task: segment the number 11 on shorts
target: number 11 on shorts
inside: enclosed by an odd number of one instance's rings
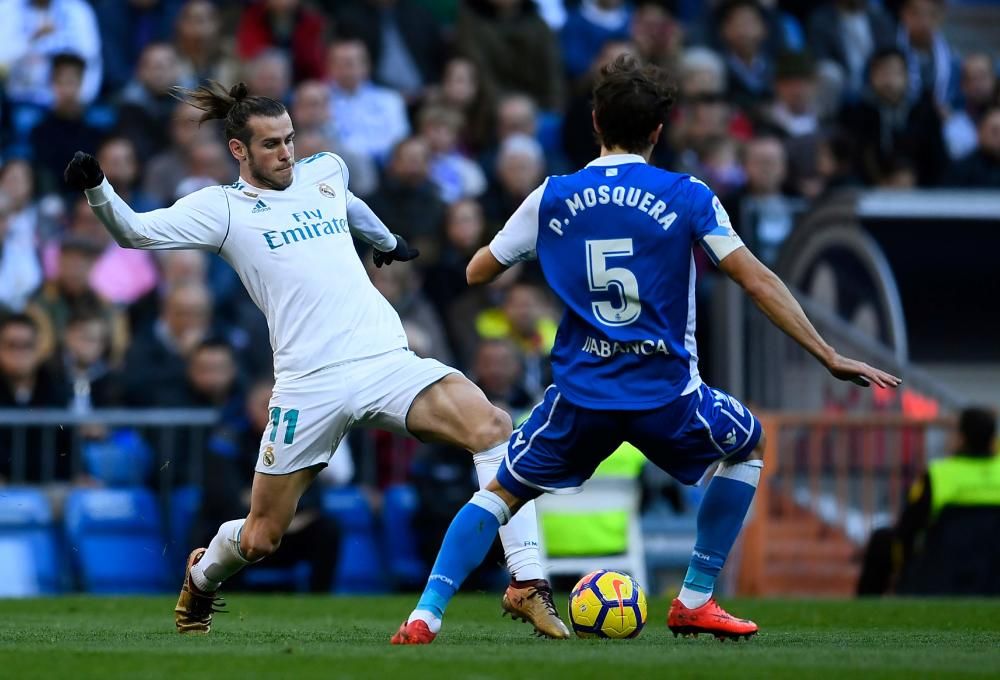
[[[285,431],[283,440],[284,444],[289,445],[293,443],[296,426],[299,413],[299,409],[287,409],[284,414],[283,421],[285,425]],[[269,439],[272,443],[276,441],[279,424],[282,422],[282,409],[279,407],[273,407],[270,411],[271,429]]]

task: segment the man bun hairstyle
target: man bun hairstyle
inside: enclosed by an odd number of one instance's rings
[[[192,90],[178,87],[172,88],[171,93],[174,97],[204,111],[198,123],[213,120],[223,120],[226,139],[238,139],[249,147],[252,136],[248,123],[252,116],[277,117],[287,112],[285,106],[277,100],[267,97],[250,95],[247,85],[240,81],[228,89],[218,81],[210,80]]]
[[[649,145],[649,136],[661,123],[665,123],[676,98],[676,89],[662,69],[652,65],[643,65],[632,55],[622,54],[602,68],[593,90],[593,104],[599,142],[606,148],[620,148],[633,153],[643,152]]]

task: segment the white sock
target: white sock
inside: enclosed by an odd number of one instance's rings
[[[538,540],[538,524],[534,501],[529,501],[499,530],[508,569],[514,579],[520,581],[545,578],[540,559]],[[494,478],[507,451],[508,443],[504,442],[486,451],[478,453],[473,456],[480,488],[484,489]]]
[[[414,610],[407,620],[407,624],[417,620],[421,620],[425,622],[432,633],[437,634],[440,630],[442,623],[441,619],[430,612],[425,610]]]
[[[678,598],[683,605],[689,609],[694,609],[702,606],[710,600],[713,594],[712,592],[706,593],[694,590],[682,585]]]
[[[239,536],[246,519],[238,519],[223,523],[202,557],[191,569],[191,578],[197,588],[204,592],[213,592],[218,589],[222,582],[238,572],[250,562],[242,556],[239,546]]]

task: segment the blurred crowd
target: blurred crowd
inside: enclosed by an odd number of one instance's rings
[[[266,323],[224,261],[197,251],[127,251],[115,245],[81,196],[66,192],[61,171],[76,149],[94,153],[118,194],[140,212],[163,207],[198,188],[235,181],[237,169],[216,124],[198,125],[199,111],[171,97],[171,88],[214,78],[228,85],[242,78],[252,91],[286,103],[296,128],[299,159],[327,149],[341,155],[351,169],[351,189],[423,253],[413,266],[368,267],[373,282],[401,315],[412,351],[460,367],[491,399],[517,416],[529,409],[546,385],[559,312],[533,266],[518,266],[488,288],[468,289],[464,266],[547,174],[572,172],[596,156],[588,94],[600,65],[625,52],[671,71],[679,101],[652,160],[661,167],[698,176],[718,194],[742,234],[768,261],[792,231],[797,213],[841,190],[862,187],[1000,187],[1000,125],[995,54],[956,52],[941,30],[949,8],[943,0],[724,1],[718,2],[592,0],[0,0],[0,350],[0,408],[214,407],[224,415],[210,446],[223,457],[245,449],[255,456],[272,376]],[[448,459],[429,451],[413,465],[419,443],[378,432],[364,441],[377,462],[377,486],[425,475],[447,475]]]

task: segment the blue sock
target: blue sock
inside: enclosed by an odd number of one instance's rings
[[[699,606],[708,600],[714,590],[715,582],[742,527],[743,522],[755,494],[763,462],[759,460],[753,460],[722,467],[712,479],[702,501],[697,518],[697,536],[690,564],[685,577],[680,599],[687,606]]]
[[[487,491],[479,491],[457,514],[448,529],[424,591],[415,610],[429,612],[438,618],[442,618],[448,603],[468,576],[486,557],[502,523],[506,523],[510,516],[508,508],[498,496]]]

